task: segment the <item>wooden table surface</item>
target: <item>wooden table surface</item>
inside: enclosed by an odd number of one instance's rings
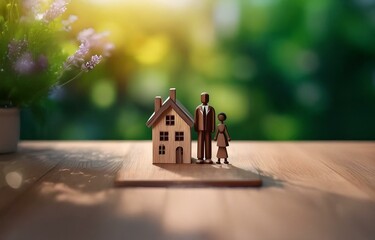
[[[151,141],[72,142],[21,142],[18,153],[0,155],[0,240],[17,239],[169,239],[360,239],[375,239],[375,142],[233,142],[228,150],[233,165],[237,159],[249,161],[254,170],[259,172],[263,181],[262,188],[190,188],[186,187],[158,188],[114,188],[113,183],[116,172],[122,165],[124,161],[136,157],[151,158]]]

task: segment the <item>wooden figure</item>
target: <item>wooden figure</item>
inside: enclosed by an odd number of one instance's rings
[[[189,112],[186,109],[176,98],[176,88],[170,88],[170,96],[162,104],[162,100],[160,96],[155,96],[155,105],[154,112],[148,120],[146,124],[148,127],[152,127],[153,158],[153,163],[191,163],[191,128],[194,124],[193,119]]]
[[[209,101],[209,94],[204,91],[201,95],[201,100],[202,104],[197,107],[195,111],[194,124],[194,130],[198,133],[197,154],[197,159],[196,163],[207,163],[211,164],[213,163],[211,159],[212,151],[211,143],[212,141],[212,134],[215,130],[215,109],[211,106],[208,105]]]
[[[218,148],[217,155],[218,161],[215,163],[220,164],[221,164],[220,159],[224,157],[224,163],[226,164],[230,163],[227,161],[228,155],[226,147],[229,146],[229,141],[231,141],[231,139],[227,130],[227,128],[224,122],[227,118],[225,113],[219,113],[218,115],[218,119],[220,122],[220,124],[218,124],[216,134],[214,140],[218,142],[217,143]]]

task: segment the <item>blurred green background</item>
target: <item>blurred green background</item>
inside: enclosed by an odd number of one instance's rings
[[[375,139],[375,0],[249,0],[245,1],[213,0],[150,0],[146,1],[96,0],[74,0],[68,7],[68,14],[78,15],[79,20],[73,24],[72,38],[83,28],[94,27],[97,31],[110,30],[110,38],[116,46],[111,57],[100,64],[98,68],[71,84],[52,93],[41,109],[34,114],[29,108],[22,111],[21,130],[23,139],[151,139],[151,131],[144,124],[153,112],[153,99],[157,94],[166,99],[170,87],[177,87],[177,98],[193,113],[195,108],[200,102],[200,93],[206,91],[210,93],[210,102],[217,112],[227,112],[227,123],[232,139],[245,139],[256,140]]]

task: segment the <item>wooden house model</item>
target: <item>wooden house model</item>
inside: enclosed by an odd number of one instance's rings
[[[148,127],[152,127],[153,160],[153,163],[191,163],[191,127],[193,126],[194,122],[193,118],[183,105],[176,99],[176,89],[171,87],[169,96],[162,104],[162,100],[160,96],[156,96],[154,106],[155,104],[154,112],[148,120],[146,124]]]

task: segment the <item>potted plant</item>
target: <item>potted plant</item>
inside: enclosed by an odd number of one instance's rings
[[[69,40],[69,32],[72,28],[71,24],[77,20],[76,16],[70,16],[63,20],[63,13],[67,10],[68,0],[45,1],[39,0],[5,0],[0,3],[0,129],[0,153],[12,152],[16,151],[19,137],[19,108],[36,105],[54,89],[62,86],[77,78],[82,74],[91,70],[112,50],[113,45],[105,40],[108,33],[97,33],[93,28],[85,29],[78,34],[76,42],[78,49],[71,53],[63,48]]]

